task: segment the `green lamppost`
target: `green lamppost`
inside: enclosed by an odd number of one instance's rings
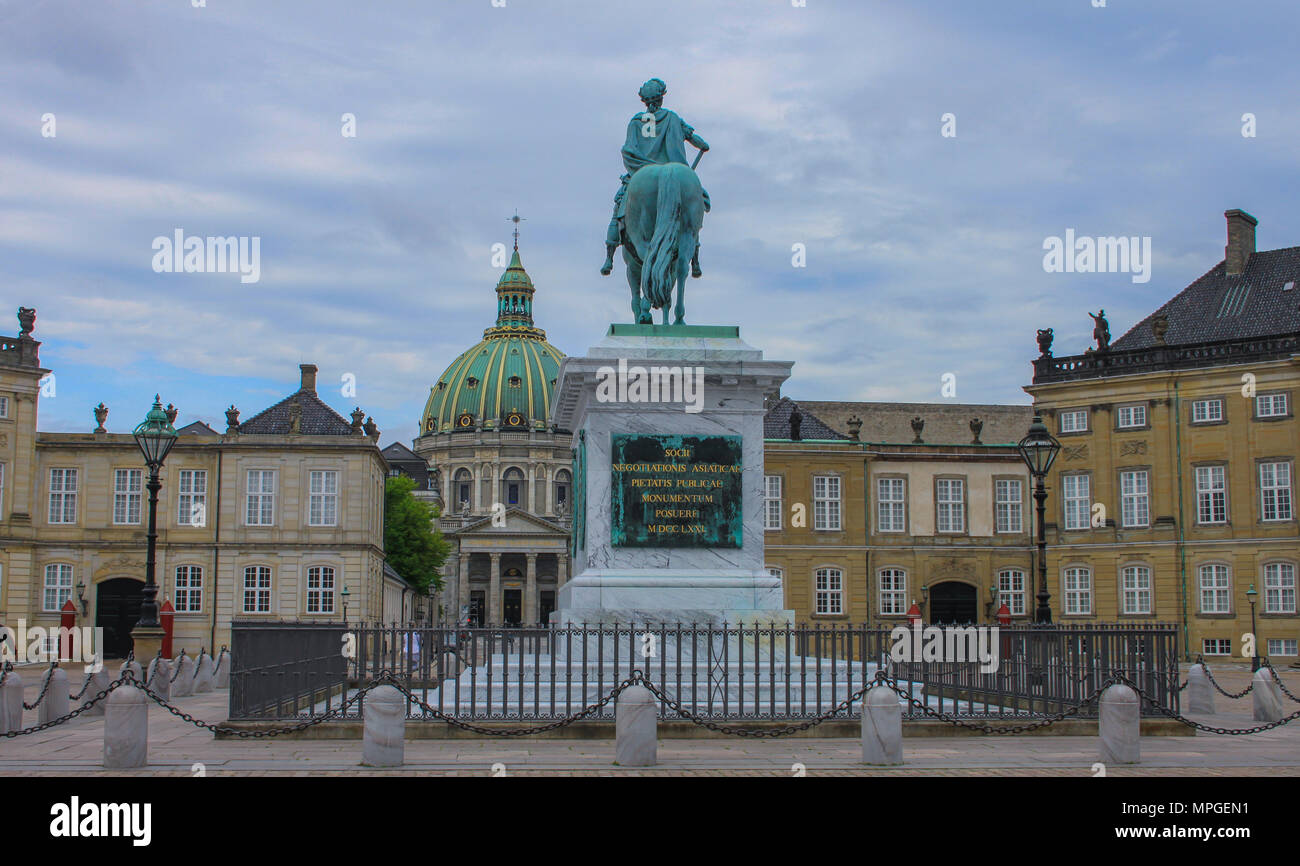
[[[1258,651],[1258,634],[1256,624],[1256,610],[1257,592],[1252,582],[1246,594],[1251,610],[1252,627],[1251,632],[1253,639],[1252,644],[1253,648],[1252,665],[1252,672],[1257,672],[1260,668],[1260,657]]]
[[[1045,504],[1047,497],[1045,479],[1061,447],[1059,441],[1052,436],[1042,421],[1041,415],[1036,413],[1028,433],[1019,443],[1018,447],[1021,455],[1036,483],[1034,494],[1037,511],[1037,536],[1039,587],[1037,594],[1038,603],[1035,614],[1035,624],[1051,624],[1050,597],[1047,587],[1046,543],[1045,530]]]
[[[344,585],[341,593],[343,612],[343,621],[346,626],[348,619],[348,602],[350,594],[347,584]]]
[[[143,422],[134,429],[133,435],[143,455],[149,471],[149,478],[146,486],[149,493],[149,509],[145,585],[142,591],[141,613],[136,629],[149,631],[160,630],[158,614],[156,571],[156,517],[158,496],[161,486],[159,474],[161,467],[178,436],[160,402],[160,397],[156,395],[155,402]],[[147,656],[137,652],[136,657],[144,665],[154,656],[151,651]]]

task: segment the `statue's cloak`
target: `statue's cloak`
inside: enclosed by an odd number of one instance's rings
[[[622,151],[626,172],[631,173],[648,164],[663,164],[673,162],[687,164],[684,143],[695,131],[672,110],[660,108],[655,114],[655,135],[651,137],[642,133],[647,121],[643,119],[645,112],[638,113],[629,121],[626,139]]]

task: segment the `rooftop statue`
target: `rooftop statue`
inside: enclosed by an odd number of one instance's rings
[[[612,272],[614,251],[622,245],[634,321],[645,325],[652,322],[651,309],[662,309],[666,326],[675,286],[674,324],[684,324],[684,288],[689,264],[692,276],[699,277],[698,236],[704,213],[710,209],[709,198],[693,168],[710,146],[678,114],[661,106],[667,87],[661,79],[647,80],[638,93],[646,108],[630,119],[622,152],[625,170],[606,237],[607,256],[600,273],[607,275]],[[686,142],[699,149],[693,165],[686,165]]]

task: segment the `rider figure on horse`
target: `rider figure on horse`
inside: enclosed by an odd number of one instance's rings
[[[638,113],[629,121],[626,139],[622,152],[626,173],[621,176],[621,186],[614,198],[614,213],[608,228],[606,241],[607,257],[600,271],[604,276],[612,272],[614,252],[621,243],[629,251],[624,230],[625,200],[628,184],[633,174],[645,165],[675,163],[686,164],[684,142],[689,142],[703,152],[709,150],[709,145],[673,111],[661,107],[667,87],[662,80],[653,77],[639,89],[639,95],[645,106],[645,111]],[[698,243],[691,261],[692,276],[700,277]],[[708,212],[710,205],[708,193],[704,190],[704,210]]]

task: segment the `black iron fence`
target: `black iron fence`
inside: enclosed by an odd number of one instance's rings
[[[1115,672],[1135,681],[1166,710],[1178,711],[1177,628],[1167,625],[969,627],[899,635],[891,628],[844,625],[730,626],[704,624],[588,625],[567,627],[451,628],[424,625],[328,624],[237,622],[232,626],[231,720],[303,719],[330,712],[383,672],[394,674],[418,699],[439,712],[469,720],[562,720],[591,705],[638,669],[690,712],[716,720],[793,720],[817,717],[848,701],[840,713],[848,719],[861,711],[850,698],[883,669],[916,699],[944,713],[980,719],[1045,717],[1081,703]],[[904,716],[919,719],[924,712],[908,704]],[[408,716],[418,720],[425,712],[412,703]],[[359,715],[365,697],[347,710]],[[592,715],[612,718],[612,706]],[[675,715],[665,704],[660,716]],[[1094,705],[1079,714],[1095,715]]]

